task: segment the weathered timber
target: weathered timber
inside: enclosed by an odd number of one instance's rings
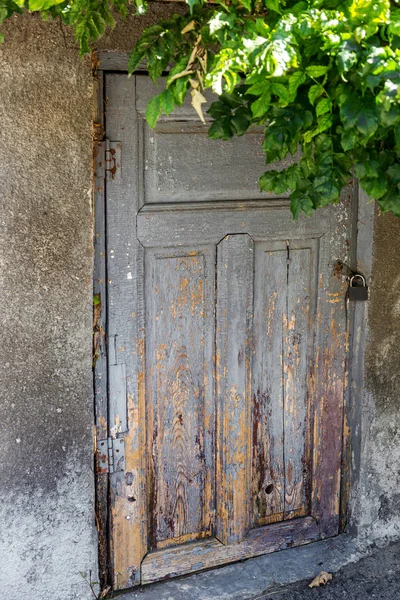
[[[223,149],[206,139],[203,125],[198,124],[188,105],[172,116],[162,118],[154,133],[142,118],[154,86],[146,77],[107,76],[107,137],[122,142],[122,179],[107,181],[107,239],[109,356],[110,372],[110,433],[125,437],[126,473],[111,474],[111,557],[116,589],[214,566],[338,533],[338,526],[346,340],[345,281],[334,275],[335,261],[347,262],[351,237],[351,212],[347,200],[293,224],[287,199],[260,195],[249,165],[241,165],[234,156],[229,171],[224,171]],[[258,130],[241,138],[245,153],[258,146]],[[127,430],[123,428],[125,394]]]
[[[144,560],[142,566],[142,584],[202,570],[227,563],[233,562],[308,543],[319,539],[320,535],[319,529],[314,519],[307,517],[289,522],[274,524],[252,530],[242,542],[228,545],[224,545],[215,539],[183,546],[177,548],[159,551],[148,555]]]
[[[243,541],[250,527],[251,480],[251,381],[254,243],[247,234],[241,235],[229,235],[220,242],[217,248],[217,285],[216,330],[217,426],[217,495],[216,536],[224,544]]]

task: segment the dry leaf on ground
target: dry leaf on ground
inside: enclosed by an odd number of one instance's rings
[[[309,585],[310,588],[319,587],[326,584],[327,582],[332,580],[332,574],[328,573],[324,571],[321,571],[313,580]]]

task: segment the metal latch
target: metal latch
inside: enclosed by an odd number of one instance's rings
[[[113,473],[121,471],[125,471],[125,445],[123,437],[115,438],[110,437],[106,439],[98,441],[97,452],[97,462],[98,472],[103,473]]]
[[[105,168],[106,180],[117,179],[121,179],[121,167],[122,149],[121,142],[113,142],[106,139],[105,142]]]

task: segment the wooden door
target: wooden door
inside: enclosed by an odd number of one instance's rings
[[[155,88],[147,77],[110,74],[106,80],[107,110],[107,137],[122,146],[122,176],[106,183],[109,379],[109,435],[124,439],[126,459],[125,471],[111,474],[111,557],[116,589],[175,576],[309,542],[338,533],[346,338],[345,283],[333,273],[336,260],[347,262],[351,243],[350,191],[338,206],[321,210],[315,215],[293,223],[285,195],[279,198],[259,193],[257,180],[265,168],[259,129],[228,142],[207,140],[207,131],[189,105],[160,120],[154,132],[144,122],[145,107]]]

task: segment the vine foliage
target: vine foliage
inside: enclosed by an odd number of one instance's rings
[[[400,6],[396,0],[217,0],[212,3],[195,0],[187,0],[189,8],[186,14],[177,14],[146,29],[132,51],[129,61],[130,75],[144,61],[153,80],[161,80],[160,93],[151,99],[146,114],[149,125],[153,128],[162,114],[168,115],[190,95],[191,103],[202,121],[207,110],[210,137],[227,140],[236,135],[241,136],[254,124],[265,128],[263,147],[267,164],[275,167],[260,175],[260,189],[279,194],[289,191],[293,216],[296,220],[302,211],[310,216],[315,209],[338,201],[342,190],[354,174],[369,197],[377,201],[383,212],[391,211],[400,217]],[[39,11],[46,17],[60,18],[73,28],[82,54],[89,52],[92,44],[110,27],[115,26],[114,15],[116,11],[125,16],[133,9],[140,15],[147,9],[144,0],[101,0],[0,0],[0,22],[22,10]],[[204,94],[205,88],[212,88],[218,99],[209,105]],[[294,157],[283,170],[278,163],[289,155]]]

